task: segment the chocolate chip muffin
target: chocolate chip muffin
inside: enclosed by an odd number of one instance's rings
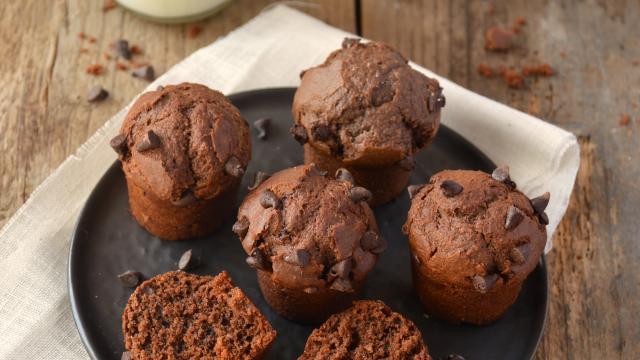
[[[275,339],[276,332],[260,312],[238,287],[234,287],[227,273],[223,272],[214,277],[193,275],[180,271],[175,271],[159,275],[141,284],[130,297],[122,318],[125,346],[133,360],[155,359],[259,359]]]
[[[363,286],[366,275],[372,270],[386,244],[380,236],[373,213],[366,202],[372,194],[362,187],[354,186],[351,174],[342,168],[338,171],[335,179],[311,164],[283,170],[266,179],[247,195],[238,212],[238,220],[232,229],[240,238],[244,249],[248,255],[247,263],[257,270],[259,285],[266,300],[275,311],[286,318],[303,323],[319,323],[332,314],[349,307]]]
[[[398,313],[394,312],[381,301],[356,301],[353,307],[343,312],[333,315],[319,328],[314,330],[307,341],[304,352],[298,359],[303,360],[319,359],[326,360],[351,359],[402,359],[431,360],[426,347],[423,342],[422,335],[415,325]]]
[[[527,276],[535,269],[545,246],[547,217],[544,211],[549,199],[549,194],[530,200],[517,189],[506,168],[497,168],[492,175],[480,171],[448,170],[435,174],[426,185],[409,187],[412,204],[403,231],[408,235],[412,258],[413,282],[420,299],[429,313],[454,323],[486,324],[499,319],[515,301]]]
[[[119,134],[111,140],[111,145],[118,154],[126,177],[131,213],[144,228],[154,235],[167,240],[180,240],[208,234],[215,230],[228,215],[235,201],[236,191],[251,157],[251,148],[249,127],[238,111],[223,94],[198,84],[183,83],[143,94],[132,106],[124,121]]]
[[[413,156],[433,139],[439,126],[440,110],[446,102],[438,82],[412,69],[402,55],[387,45],[378,42],[360,43],[358,39],[345,39],[342,48],[331,53],[323,64],[307,70],[302,74],[300,86],[296,92],[293,103],[294,126],[291,130],[293,135],[304,147],[305,163],[315,163],[322,169],[333,173],[339,168],[347,168],[353,175],[357,183],[373,192],[372,206],[378,205],[389,201],[398,196],[405,188],[414,165]]]

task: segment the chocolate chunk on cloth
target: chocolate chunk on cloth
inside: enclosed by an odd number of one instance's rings
[[[98,85],[96,85],[89,90],[87,94],[87,101],[90,102],[99,102],[105,100],[109,95],[108,91],[105,90],[102,86]]]

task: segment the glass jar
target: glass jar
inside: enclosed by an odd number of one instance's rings
[[[115,0],[120,6],[146,19],[157,22],[166,23],[184,23],[196,21],[216,13],[233,0]]]

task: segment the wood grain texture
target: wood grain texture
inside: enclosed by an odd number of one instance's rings
[[[582,163],[570,207],[555,237],[555,249],[547,258],[550,274],[550,311],[537,359],[636,359],[640,350],[640,228],[636,219],[640,206],[640,147],[638,141],[640,126],[638,103],[640,99],[640,41],[640,4],[636,1],[521,0],[513,1],[453,1],[361,0],[362,36],[390,43],[416,62],[474,91],[559,125],[579,135],[582,151]],[[509,89],[501,78],[484,78],[475,69],[480,62],[491,66],[520,66],[548,62],[558,73],[550,78],[528,79],[524,90]],[[492,25],[511,26],[515,18],[522,15],[528,20],[517,36],[515,48],[505,53],[488,52],[484,48],[484,32]],[[618,125],[622,114],[630,114],[631,122],[626,126]]]
[[[194,51],[245,23],[275,0],[236,0],[219,14],[197,23],[203,31],[194,39],[189,36],[190,25],[163,25],[147,22],[121,9],[103,12],[103,1],[63,0],[42,1],[36,0],[20,1],[0,1],[0,10],[4,20],[0,24],[0,183],[0,227],[4,224],[42,181],[108,119],[127,103],[147,85],[146,81],[130,77],[129,71],[116,70],[116,61],[106,61],[102,53],[110,48],[108,44],[122,37],[143,48],[143,54],[133,58],[137,63],[148,62],[155,67],[156,75],[161,74]],[[282,1],[338,27],[350,31],[355,31],[354,1],[332,0],[311,1]],[[102,103],[88,104],[85,98],[87,92],[94,84],[100,84],[110,92],[109,98]],[[96,62],[106,67],[101,76],[91,76],[84,71],[87,66]],[[95,44],[78,38],[80,32],[96,39]]]

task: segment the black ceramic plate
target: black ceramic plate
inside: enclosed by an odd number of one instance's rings
[[[69,263],[69,289],[72,309],[80,335],[90,355],[96,359],[119,359],[124,346],[121,330],[121,315],[131,292],[119,283],[116,275],[130,269],[140,271],[147,277],[176,269],[176,261],[184,251],[192,247],[205,263],[193,272],[200,274],[215,274],[227,270],[234,281],[260,309],[279,333],[266,359],[297,359],[313,327],[297,325],[276,315],[264,301],[258,288],[255,272],[246,265],[244,252],[237,237],[231,231],[231,219],[213,236],[181,242],[160,241],[142,229],[129,214],[125,181],[119,163],[114,163],[102,178],[89,198],[80,216],[72,240]],[[530,359],[534,353],[544,325],[547,303],[547,281],[544,260],[526,281],[517,302],[500,321],[488,326],[451,325],[426,316],[412,290],[407,240],[401,231],[409,205],[408,197],[404,195],[390,203],[374,210],[383,236],[389,241],[389,246],[368,278],[364,298],[381,300],[416,323],[420,329],[434,359],[453,353],[461,354],[467,359]],[[253,129],[253,156],[238,199],[242,199],[247,193],[246,187],[257,170],[272,172],[302,163],[302,148],[288,135],[291,122],[290,108],[295,88],[250,91],[229,96],[250,123],[261,117],[271,117],[273,121],[267,141],[258,140]],[[442,126],[434,142],[418,156],[411,183],[423,183],[434,173],[443,169],[479,169],[490,172],[494,166],[483,154],[448,128]],[[236,211],[229,208],[230,218],[235,218]]]

